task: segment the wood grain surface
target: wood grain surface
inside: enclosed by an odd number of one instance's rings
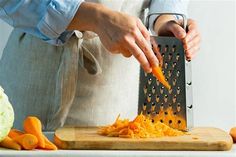
[[[225,131],[215,128],[202,128],[204,127],[195,128],[190,131],[190,135],[187,135],[175,137],[148,138],[132,139],[128,138],[108,137],[102,136],[97,134],[96,132],[98,128],[94,127],[85,128],[77,127],[66,127],[56,130],[54,139],[57,146],[62,149],[91,149],[95,150],[99,149],[108,150],[203,150],[207,151],[214,150],[227,150],[231,149],[232,145],[232,138]]]

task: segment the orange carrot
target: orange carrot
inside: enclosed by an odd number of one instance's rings
[[[12,139],[17,142],[19,144],[26,150],[31,150],[37,147],[38,143],[38,141],[37,137],[31,134],[25,134],[17,136],[14,138]]]
[[[43,149],[52,150],[57,150],[58,149],[56,145],[53,143],[44,135],[45,143],[45,148]]]
[[[157,67],[153,67],[152,70],[153,75],[167,88],[169,91],[171,88],[171,87],[168,82],[167,82],[163,73],[162,72],[162,68],[159,66],[155,66]]]
[[[133,121],[129,121],[128,119],[121,120],[118,115],[118,117],[115,122],[111,125],[105,126],[106,127],[102,127],[96,132],[99,134],[105,136],[112,137],[131,138],[148,138],[153,137],[158,138],[156,137],[171,136],[180,136],[185,134],[184,132],[174,129],[165,124],[158,121],[153,123],[152,119],[141,114],[140,114]],[[59,144],[57,141],[57,138],[55,138],[56,142]]]
[[[21,150],[21,146],[11,138],[7,136],[8,137],[5,137],[3,141],[0,142],[0,146],[4,147],[5,148],[13,149],[17,150]]]
[[[9,133],[8,134],[9,137],[11,138],[15,138],[16,137],[24,134],[25,133],[21,131],[16,129],[11,129]]]
[[[27,117],[24,121],[23,125],[25,132],[32,134],[36,136],[38,140],[38,146],[41,148],[45,148],[45,141],[44,136],[42,132],[42,126],[40,120],[36,117],[28,116],[30,117]]]

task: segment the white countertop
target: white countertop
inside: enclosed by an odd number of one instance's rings
[[[119,156],[126,157],[144,157],[142,156],[149,157],[200,157],[236,157],[236,144],[234,144],[233,148],[229,151],[130,151],[100,150],[68,150],[48,151],[37,150],[31,151],[16,151],[12,150],[0,149],[0,157],[42,157],[40,156],[46,157],[65,156],[72,157],[76,156],[77,157],[79,156],[84,157],[95,157],[93,156],[100,157],[121,157]]]

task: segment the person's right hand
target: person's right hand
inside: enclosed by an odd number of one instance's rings
[[[99,4],[91,3],[87,2],[83,2],[80,7],[77,13],[71,23],[68,27],[68,30],[73,30],[78,29],[76,30],[92,31],[98,34],[101,41],[107,50],[108,50],[112,53],[120,53],[126,57],[134,56],[138,60],[145,71],[149,73],[153,70],[151,67],[159,65],[159,61],[152,50],[150,42],[150,38],[149,33],[146,28],[142,23],[140,19],[129,15],[111,10]]]
[[[152,72],[151,67],[158,65],[159,63],[157,58],[152,50],[150,43],[150,38],[149,33],[146,28],[143,24],[140,19],[123,13],[107,10],[104,13],[103,18],[99,19],[98,26],[96,32],[99,36],[102,43],[110,52],[115,53],[122,53],[125,57],[129,57],[132,55],[138,60],[143,68],[147,72]]]

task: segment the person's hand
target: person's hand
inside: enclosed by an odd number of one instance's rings
[[[181,27],[182,25],[182,21],[180,20],[174,20],[173,16],[167,15],[163,15],[158,18],[155,24],[154,30],[156,31],[158,35],[174,35],[174,36],[182,41],[185,50],[186,56],[187,59],[190,60],[195,57],[200,48],[200,43],[201,39],[197,24],[194,20],[190,19],[188,19],[187,24],[188,30],[187,34],[186,31]]]
[[[76,15],[69,26],[68,25],[68,30],[75,30],[73,29],[82,30],[89,30],[97,33],[102,43],[105,47],[108,50],[112,53],[121,53],[124,57],[129,57],[133,55],[139,62],[145,71],[149,73],[152,71],[152,67],[159,65],[159,62],[153,51],[151,47],[150,40],[150,36],[148,31],[141,21],[141,20],[135,17],[128,15],[124,13],[113,11],[101,5],[87,2],[83,2],[80,7]]]
[[[96,33],[99,35],[100,39],[103,44],[110,52],[115,53],[122,53],[124,57],[129,57],[133,55],[140,63],[143,68],[146,72],[151,72],[151,67],[159,65],[158,59],[157,58],[152,50],[150,43],[150,38],[149,33],[146,28],[143,24],[140,19],[137,18],[123,13],[111,11],[110,11],[104,15],[102,19],[99,20],[97,30],[96,28]]]

